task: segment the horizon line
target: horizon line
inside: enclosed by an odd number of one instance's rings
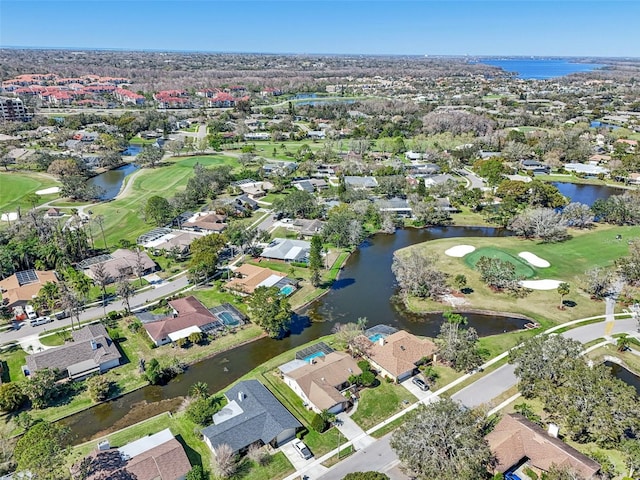
[[[126,53],[173,53],[196,54],[239,55],[271,55],[294,56],[327,56],[344,57],[348,56],[371,57],[407,57],[430,58],[569,58],[592,59],[640,59],[639,56],[614,55],[614,56],[557,54],[478,54],[429,54],[407,53],[340,53],[318,52],[284,52],[232,51],[164,49],[152,49],[148,48],[138,49],[126,47],[80,47],[46,46],[4,45],[0,45],[0,50],[6,49],[11,50],[58,50],[87,52],[96,51],[106,51]]]

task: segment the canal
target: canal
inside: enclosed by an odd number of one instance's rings
[[[192,384],[202,381],[207,383],[211,392],[221,390],[257,366],[286,351],[330,333],[336,323],[353,321],[366,316],[369,325],[386,324],[407,330],[418,335],[436,336],[443,318],[440,314],[415,315],[406,313],[394,303],[395,288],[391,265],[394,251],[407,246],[438,238],[507,236],[510,232],[500,229],[477,227],[449,227],[425,229],[401,229],[393,235],[378,234],[364,242],[348,260],[329,293],[319,299],[295,316],[291,335],[281,340],[262,338],[191,366],[185,373],[163,386],[148,386],[65,419],[63,423],[71,428],[79,443],[143,420],[162,412],[174,409],[180,404]],[[469,324],[483,336],[521,329],[527,321],[523,319],[490,315],[467,314]]]

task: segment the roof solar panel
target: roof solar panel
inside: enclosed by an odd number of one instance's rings
[[[16,273],[16,277],[19,284],[21,286],[28,284],[37,282],[38,278],[35,270],[31,269],[32,270],[27,270]]]

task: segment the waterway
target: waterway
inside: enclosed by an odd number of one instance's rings
[[[369,326],[386,324],[405,329],[419,335],[435,336],[443,319],[440,314],[415,315],[400,311],[392,299],[396,289],[391,271],[393,252],[400,248],[433,239],[453,237],[506,236],[509,232],[499,229],[475,227],[449,227],[443,228],[398,230],[395,235],[378,234],[365,242],[348,260],[330,292],[295,316],[291,335],[281,340],[262,338],[191,366],[185,373],[164,386],[147,386],[113,401],[102,404],[63,420],[77,437],[76,441],[81,442],[143,420],[159,413],[176,408],[192,384],[201,381],[208,383],[210,391],[219,391],[257,366],[282,353],[329,333],[337,322],[355,321],[360,317],[367,317]],[[469,325],[477,329],[481,336],[521,329],[527,320],[491,315],[468,314]]]
[[[597,199],[606,199],[613,195],[619,195],[625,192],[623,189],[601,185],[579,184],[560,182],[553,182],[552,184],[557,187],[561,194],[569,198],[571,202],[577,202],[591,206]]]
[[[350,256],[336,281],[328,293],[314,302],[294,317],[291,335],[281,340],[263,338],[238,347],[192,366],[183,374],[164,386],[147,386],[113,401],[104,403],[62,421],[72,429],[77,442],[89,440],[178,407],[192,384],[202,381],[207,383],[211,392],[221,390],[257,366],[282,353],[330,333],[336,323],[355,321],[360,317],[367,317],[368,325],[387,324],[419,335],[436,336],[443,319],[440,314],[412,314],[403,310],[394,299],[396,288],[391,268],[394,252],[399,249],[430,240],[455,237],[500,237],[512,235],[507,230],[483,227],[443,227],[424,229],[400,229],[393,235],[378,234],[367,240]],[[521,329],[527,321],[519,318],[492,315],[466,314],[470,326],[475,327],[481,337]],[[596,198],[605,198],[620,191],[613,188],[594,185],[577,185],[557,183],[563,194],[570,196],[576,201],[591,205]]]
[[[130,163],[114,169],[106,171],[87,180],[88,184],[99,188],[102,193],[99,199],[102,200],[110,200],[116,197],[119,193],[126,176],[134,172],[140,167],[132,163]]]
[[[520,58],[500,59],[490,58],[488,59],[481,59],[481,63],[498,67],[505,71],[517,73],[518,78],[525,79],[534,79],[539,80],[550,79],[564,76],[575,73],[587,72],[606,66],[601,64],[581,63],[575,63],[567,59]]]
[[[623,381],[629,385],[635,388],[637,395],[640,395],[640,376],[636,375],[622,366],[618,364],[613,362],[605,361],[604,364],[611,369],[612,374],[617,378]]]

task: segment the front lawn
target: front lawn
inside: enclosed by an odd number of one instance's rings
[[[365,389],[361,392],[356,411],[351,417],[363,430],[367,430],[401,410],[407,407],[416,401],[416,397],[407,390],[403,386],[388,382],[383,378],[378,377],[379,385]]]

